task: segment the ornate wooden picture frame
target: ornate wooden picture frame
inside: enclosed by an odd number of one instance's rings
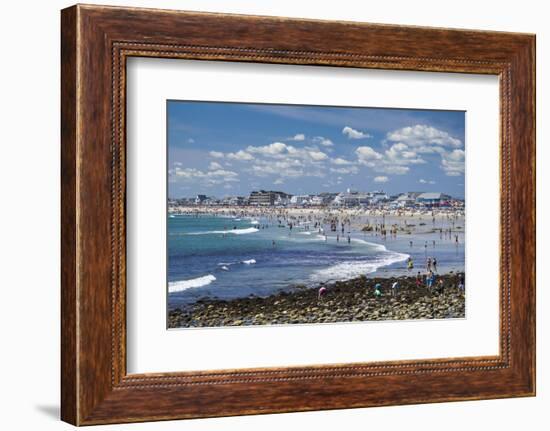
[[[82,425],[329,409],[526,396],[535,395],[535,39],[534,35],[339,22],[77,5],[62,11],[61,45],[62,195],[62,373],[61,417],[65,422]],[[372,363],[358,363],[276,368],[146,374],[126,374],[126,263],[125,256],[126,60],[133,56],[146,57],[303,65],[324,65],[358,68],[491,74],[500,77],[501,216],[500,223],[500,354],[493,357],[468,357]]]

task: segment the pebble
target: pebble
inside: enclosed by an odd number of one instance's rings
[[[324,299],[318,300],[317,293],[318,289],[301,287],[290,292],[285,291],[263,298],[257,296],[226,301],[217,299],[204,298],[185,308],[178,308],[169,311],[169,327],[200,327],[316,323],[329,323],[355,321],[427,319],[442,318],[465,318],[465,299],[464,292],[455,288],[457,275],[442,275],[446,288],[441,292],[428,292],[424,287],[416,288],[414,277],[399,277],[400,287],[398,297],[390,297],[390,286],[397,278],[379,278],[369,279],[363,276],[357,279],[325,285],[328,291]],[[381,284],[383,296],[374,297],[374,286],[377,282]]]

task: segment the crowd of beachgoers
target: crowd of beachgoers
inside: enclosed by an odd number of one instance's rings
[[[391,209],[365,208],[293,208],[265,206],[225,206],[221,207],[205,206],[169,206],[168,211],[170,215],[213,216],[240,218],[263,219],[271,222],[275,220],[290,227],[301,225],[305,229],[315,229],[327,224],[342,232],[349,228],[372,229],[384,234],[396,235],[400,230],[409,233],[414,233],[427,229],[438,220],[447,220],[451,225],[463,223],[464,213],[463,208],[413,208]]]
[[[340,321],[449,318],[464,317],[464,305],[465,289],[463,256],[458,259],[458,266],[451,267],[436,256],[436,240],[440,244],[463,246],[465,229],[463,209],[443,208],[425,209],[412,208],[396,209],[346,208],[310,208],[171,206],[168,213],[172,216],[183,215],[192,217],[215,216],[228,218],[227,231],[232,229],[232,219],[249,219],[256,229],[268,229],[272,226],[285,227],[289,235],[295,231],[315,233],[324,237],[325,241],[349,242],[358,235],[369,235],[380,243],[393,242],[392,247],[400,245],[399,252],[411,253],[401,266],[333,283],[320,283],[315,286],[299,286],[264,297],[256,296],[227,300],[204,298],[190,305],[169,310],[169,327],[191,327],[299,323],[323,323]],[[425,251],[412,257],[413,246]]]

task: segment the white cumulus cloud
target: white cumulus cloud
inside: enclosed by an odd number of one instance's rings
[[[224,157],[224,153],[223,152],[215,151],[210,151],[209,154],[211,157],[216,158],[222,158]]]
[[[210,186],[220,184],[231,182],[239,182],[239,175],[235,172],[222,169],[217,169],[204,171],[194,168],[185,168],[177,167],[168,173],[175,178],[187,182],[200,182]]]
[[[383,157],[383,155],[374,150],[372,147],[366,146],[362,146],[356,148],[355,152],[358,158],[358,162],[365,164],[369,164],[377,160],[381,160]]]
[[[304,141],[305,139],[305,134],[301,133],[298,133],[292,137],[288,138],[288,140],[293,141]]]
[[[453,148],[458,148],[462,146],[462,140],[452,137],[449,133],[427,125],[416,125],[414,126],[406,127],[387,133],[387,140],[393,142],[401,142],[413,147],[427,147],[424,149],[428,149],[432,146],[448,147]]]
[[[246,151],[250,153],[260,154],[266,156],[274,156],[282,154],[289,151],[289,149],[295,148],[284,143],[279,142],[275,142],[269,145],[261,146],[247,146]]]
[[[312,139],[313,142],[326,147],[330,147],[334,146],[334,144],[330,139],[322,137],[323,136],[317,136]]]
[[[331,159],[331,163],[335,164],[336,165],[340,165],[344,166],[347,165],[351,165],[354,163],[352,162],[340,157],[336,157],[338,158]]]
[[[359,170],[357,166],[346,166],[348,167],[330,168],[331,172],[335,173],[348,175],[351,174],[356,174],[360,171]]]
[[[342,133],[348,137],[350,139],[364,139],[372,137],[370,134],[352,128],[348,126],[346,126],[342,129]]]
[[[254,159],[254,157],[249,153],[245,151],[241,150],[238,151],[233,153],[229,153],[226,155],[228,159],[232,160],[241,161],[250,161]]]
[[[374,182],[379,183],[385,183],[389,181],[389,178],[386,176],[377,176],[374,178]]]
[[[320,151],[309,151],[308,153],[312,160],[316,161],[320,161],[325,160],[329,157],[326,154]]]
[[[405,166],[418,163],[425,163],[420,155],[429,154],[439,154],[441,161],[440,168],[449,176],[458,176],[464,174],[464,157],[463,142],[459,139],[451,135],[447,132],[428,125],[417,124],[417,125],[406,127],[387,133],[385,142],[392,145],[386,152],[386,156],[391,160],[395,162],[393,166]]]
[[[218,170],[223,169],[223,166],[219,163],[214,161],[209,164],[209,170]]]
[[[458,176],[464,174],[465,170],[465,151],[458,149],[452,151],[443,155],[442,154],[441,167],[447,176]]]

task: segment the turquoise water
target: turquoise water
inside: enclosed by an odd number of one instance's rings
[[[279,226],[276,220],[258,219],[244,219],[206,215],[197,216],[187,215],[173,215],[168,217],[168,270],[169,308],[190,302],[204,297],[227,299],[252,295],[265,296],[283,289],[291,289],[297,285],[313,286],[320,283],[354,278],[362,274],[371,274],[383,267],[402,266],[409,253],[389,250],[375,238],[368,238],[360,232],[347,232],[337,240],[334,232],[325,238],[324,231],[329,231],[329,227],[314,228],[313,224],[299,224],[290,229],[286,224]]]

